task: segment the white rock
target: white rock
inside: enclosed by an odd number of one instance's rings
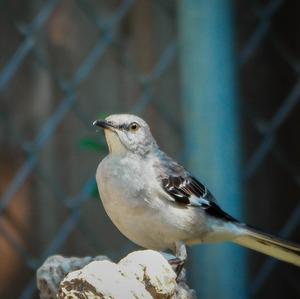
[[[145,286],[148,291],[157,298],[168,298],[175,294],[176,288],[176,275],[172,268],[164,257],[159,253],[155,251],[149,250],[142,251],[136,251],[128,255],[119,262],[121,268],[125,275],[135,277],[144,283]]]
[[[38,270],[37,275],[38,286],[41,292],[40,295],[42,299],[52,299],[56,298],[63,299],[98,299],[102,298],[117,299],[137,299],[135,298],[148,299],[152,298],[159,299],[196,299],[194,291],[189,289],[183,280],[179,282],[176,281],[176,275],[166,259],[160,253],[150,250],[132,252],[117,264],[106,260],[106,257],[86,258],[66,258],[59,256],[55,256],[48,258],[42,267]]]
[[[84,267],[83,269],[69,273],[62,282],[61,285],[58,298],[63,299],[69,299],[70,295],[73,298],[90,298],[97,299],[95,298],[133,299],[140,298],[151,299],[152,297],[148,291],[145,288],[144,284],[138,280],[127,277],[122,273],[119,266],[109,261],[95,261]]]
[[[104,256],[88,257],[81,258],[75,257],[71,257],[67,258],[59,255],[55,255],[48,258],[44,263],[37,271],[37,286],[40,292],[40,299],[52,299],[56,298],[56,294],[58,293],[59,285],[63,279],[69,272],[80,269],[92,261],[97,260],[107,260],[108,258]]]

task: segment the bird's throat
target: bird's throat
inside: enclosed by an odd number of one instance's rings
[[[121,155],[126,153],[127,151],[127,150],[120,140],[120,139],[117,133],[107,129],[104,130],[105,134],[105,137],[108,145],[109,151],[112,154],[116,154]]]

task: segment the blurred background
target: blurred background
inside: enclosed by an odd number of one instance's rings
[[[98,196],[94,178],[97,165],[107,152],[103,136],[91,126],[92,121],[112,113],[135,113],[146,119],[162,149],[181,162],[209,187],[230,214],[267,231],[300,243],[300,137],[300,38],[300,2],[289,0],[234,1],[226,0],[178,0],[103,1],[99,0],[34,0],[28,1],[0,0],[0,273],[0,298],[38,298],[35,282],[35,271],[48,256],[55,253],[80,256],[104,254],[116,261],[136,247],[121,235],[106,216]],[[188,268],[190,284],[197,290],[199,298],[300,298],[300,269],[234,245],[215,246],[197,246],[191,250]]]

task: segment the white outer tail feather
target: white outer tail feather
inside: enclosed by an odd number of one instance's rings
[[[261,232],[255,229],[251,228],[247,226],[240,226],[242,229],[242,234],[231,241],[243,246],[265,254],[300,267],[300,246],[291,242],[285,241],[281,239],[271,235]]]

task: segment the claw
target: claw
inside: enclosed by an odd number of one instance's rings
[[[178,283],[180,276],[180,275],[182,271],[185,261],[178,258],[174,258],[169,260],[169,264],[172,266],[174,271],[175,271],[176,275],[176,280]]]

